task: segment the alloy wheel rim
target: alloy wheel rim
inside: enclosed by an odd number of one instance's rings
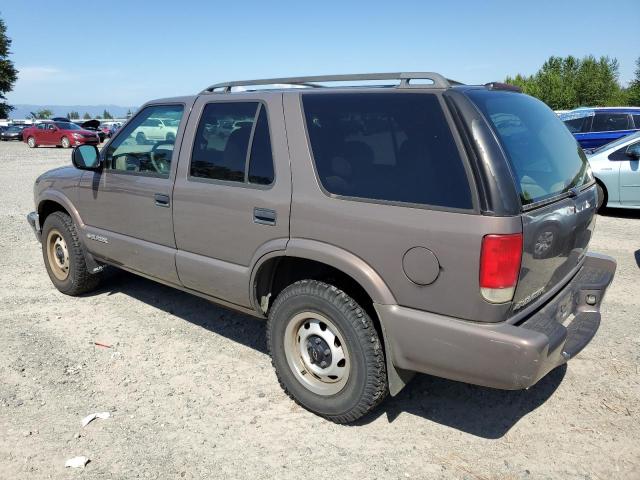
[[[306,311],[297,314],[290,320],[286,328],[284,345],[285,355],[289,366],[297,380],[309,390],[317,394],[326,396],[335,394],[341,391],[346,384],[349,377],[351,364],[348,350],[341,333],[332,321],[317,312]]]

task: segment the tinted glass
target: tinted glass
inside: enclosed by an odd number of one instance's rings
[[[634,114],[633,117],[634,122],[635,126],[636,129],[640,129],[640,114]]]
[[[249,182],[257,184],[268,185],[272,183],[274,179],[274,174],[272,153],[266,109],[260,106],[260,111],[256,125],[251,150],[248,177]]]
[[[206,104],[195,137],[190,168],[191,176],[212,179],[231,181],[244,182],[247,153],[253,124],[259,104],[255,102],[232,103],[228,102]]]
[[[586,121],[591,117],[582,117],[580,118],[576,118],[569,120],[564,121],[565,125],[571,133],[583,132]]]
[[[629,121],[629,116],[625,113],[596,113],[591,130],[594,132],[608,131],[625,130],[630,128]]]
[[[322,184],[330,193],[352,197],[469,209],[472,205],[470,189],[462,162],[437,98],[431,94],[401,93],[349,93],[328,95],[316,94],[302,94],[307,127],[317,171]]]
[[[150,118],[168,118],[180,122],[184,109],[182,105],[157,105],[147,107],[129,121],[120,133],[109,146],[105,155],[107,169],[118,171],[168,177],[170,172],[175,139],[177,134],[178,126],[160,128],[148,127],[147,123]]]
[[[498,137],[506,153],[519,188],[523,204],[532,203],[567,191],[590,181],[586,157],[574,138],[554,112],[542,102],[532,97],[520,93],[491,91],[485,89],[469,90],[467,94],[485,116]]]

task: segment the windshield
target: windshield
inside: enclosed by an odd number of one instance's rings
[[[585,155],[572,135],[555,113],[542,102],[530,96],[513,92],[479,89],[466,92],[487,119],[498,138],[507,156],[517,183],[523,205],[529,204],[558,195],[585,184],[591,180],[587,161]]]
[[[23,129],[20,127],[12,126],[7,129],[7,131],[12,133],[15,132],[19,132]]]
[[[68,130],[79,130],[82,128],[77,125],[72,123],[66,122],[55,122],[55,124],[59,129]]]
[[[635,138],[640,138],[640,131],[620,138],[612,142],[603,145],[591,151],[591,154],[596,154],[606,150],[613,149]]]

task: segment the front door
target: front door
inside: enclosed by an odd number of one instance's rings
[[[640,206],[640,141],[626,147],[625,152],[626,159],[620,161],[620,197],[622,205],[635,206]]]
[[[242,100],[233,99],[233,95],[223,94],[203,95],[196,101],[185,136],[173,196],[175,237],[178,250],[176,260],[178,274],[184,286],[239,305],[250,306],[250,283],[251,267],[261,255],[274,250],[284,250],[289,237],[289,219],[291,192],[291,181],[281,94],[264,92],[253,99],[242,96]]]
[[[97,256],[106,260],[168,282],[179,284],[175,268],[175,242],[173,232],[172,207],[172,191],[180,143],[173,139],[163,140],[140,139],[141,124],[150,119],[165,118],[180,123],[179,140],[186,120],[183,114],[191,106],[180,103],[159,105],[148,105],[135,116],[126,125],[102,151],[101,156],[104,167],[101,172],[86,172],[80,180],[78,209],[85,226],[86,244],[88,249]]]

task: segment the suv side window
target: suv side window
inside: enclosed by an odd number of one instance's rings
[[[596,113],[593,121],[592,130],[593,132],[625,130],[630,128],[629,115],[625,113]]]
[[[153,105],[145,108],[129,121],[123,129],[109,145],[105,154],[105,168],[114,172],[130,173],[157,176],[168,178],[170,172],[175,140],[184,109],[183,105]],[[156,136],[148,136],[149,131],[144,128],[151,117],[158,118],[169,118],[175,120],[175,126],[166,128]]]
[[[302,97],[308,133],[318,176],[325,190],[332,194],[350,197],[466,209],[472,209],[472,198],[468,179],[457,148],[437,97],[433,94],[415,93],[354,93],[325,95],[303,93]]]
[[[272,184],[274,177],[273,162],[266,108],[260,102],[221,102],[207,104],[204,108],[196,133],[192,154],[190,169],[190,176],[199,178],[266,185]],[[250,162],[247,170],[247,161]]]
[[[587,128],[591,117],[587,116],[583,116],[569,120],[565,120],[564,123],[568,129],[572,133],[578,133],[587,131]]]
[[[640,114],[634,114],[633,117],[636,129],[640,129]]]

